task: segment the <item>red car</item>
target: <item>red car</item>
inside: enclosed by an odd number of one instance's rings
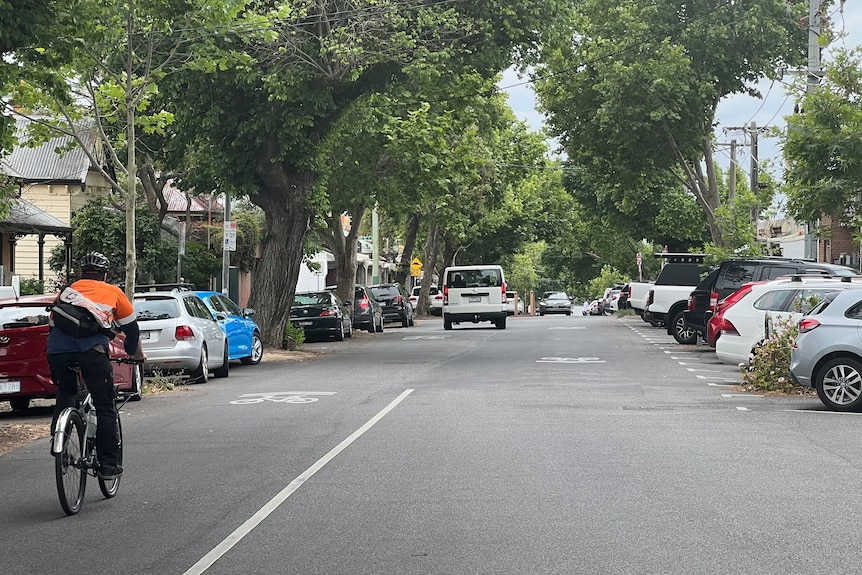
[[[721,332],[725,325],[724,318],[724,312],[750,292],[753,286],[760,284],[767,283],[764,281],[744,283],[739,289],[715,304],[715,310],[713,314],[709,319],[707,323],[707,340],[710,346],[715,348],[717,340]]]
[[[55,299],[56,295],[37,295],[0,300],[0,401],[9,401],[12,410],[26,410],[32,398],[55,398],[57,388],[52,381],[46,355],[46,347],[49,330],[47,306]],[[129,396],[133,400],[140,399],[143,379],[142,366],[122,363],[113,363],[115,381],[121,394]],[[116,358],[127,357],[119,336],[110,344],[110,355]]]

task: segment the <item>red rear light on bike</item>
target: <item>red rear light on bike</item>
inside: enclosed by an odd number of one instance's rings
[[[800,320],[798,326],[800,334],[810,332],[821,324],[818,320],[809,318]]]
[[[175,332],[175,339],[178,341],[186,341],[195,339],[195,335],[191,327],[187,325],[181,325],[176,327]]]
[[[320,314],[320,317],[324,317],[335,316],[337,315],[337,308],[327,308],[323,310],[322,310]]]

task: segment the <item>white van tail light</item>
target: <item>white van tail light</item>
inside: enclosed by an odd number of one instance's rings
[[[448,285],[444,285],[443,290],[443,305],[449,306],[449,287]]]

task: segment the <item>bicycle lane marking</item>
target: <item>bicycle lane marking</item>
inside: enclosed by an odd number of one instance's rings
[[[275,392],[259,393],[241,394],[239,399],[230,402],[231,405],[245,405],[261,403],[266,401],[280,403],[293,403],[291,404],[318,402],[318,397],[304,397],[307,396],[331,396],[336,394],[336,392],[314,392],[298,391],[296,392]]]
[[[309,479],[333,459],[395,408],[415,390],[407,389],[387,406],[293,480],[287,486],[233,532],[185,572],[183,575],[200,575],[207,571],[217,560],[229,551],[283,503]]]

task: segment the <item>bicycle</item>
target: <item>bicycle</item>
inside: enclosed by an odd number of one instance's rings
[[[111,499],[118,493],[120,477],[105,479],[99,476],[99,464],[96,452],[96,432],[97,424],[96,411],[90,394],[86,387],[79,363],[69,363],[68,368],[75,372],[78,385],[78,394],[75,406],[64,409],[57,421],[54,431],[52,450],[55,460],[55,470],[56,484],[61,505],[66,515],[74,515],[81,509],[86,489],[87,475],[96,477],[101,491],[105,498]],[[124,400],[117,408],[117,426],[119,445],[117,465],[122,465],[122,452],[123,444],[120,411],[131,396],[126,396]],[[111,358],[111,362],[136,364],[140,362],[126,358]],[[115,400],[117,396],[117,385],[114,389]]]

